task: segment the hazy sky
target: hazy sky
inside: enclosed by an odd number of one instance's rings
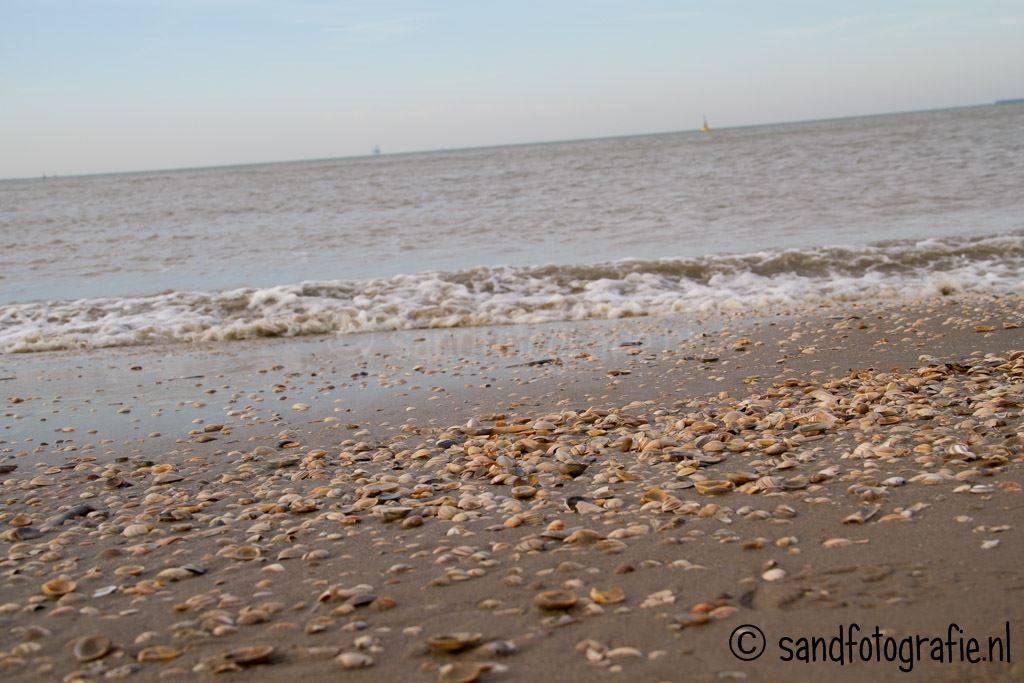
[[[145,169],[366,154],[377,144],[386,152],[692,129],[705,111],[713,127],[970,104],[1024,95],[1024,0],[912,1],[601,1],[492,2],[487,0],[418,2],[301,0],[0,0],[0,177]]]

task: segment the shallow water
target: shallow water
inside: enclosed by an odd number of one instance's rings
[[[887,296],[907,288],[918,294],[952,288],[1012,288],[1019,285],[1024,223],[1024,105],[984,107],[735,129],[404,155],[131,174],[0,181],[0,305],[0,339],[4,351],[135,344],[163,341],[579,319],[794,303],[807,296]],[[987,241],[923,239],[953,236],[988,236]],[[638,266],[613,263],[624,258],[641,259]],[[759,252],[742,260],[720,255]]]

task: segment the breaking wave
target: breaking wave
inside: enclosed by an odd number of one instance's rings
[[[146,296],[0,305],[0,351],[7,353],[139,345],[167,342],[222,341],[266,337],[529,323],[638,316],[764,313],[837,302],[913,298],[963,292],[1007,292],[1020,287],[1024,273],[1024,234],[885,242],[865,246],[805,248],[678,259],[626,260],[591,265],[476,268],[453,272],[429,272],[369,280],[314,281],[266,288],[244,288],[214,292],[175,291]]]

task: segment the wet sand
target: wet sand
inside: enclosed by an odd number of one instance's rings
[[[1017,298],[951,298],[889,308],[835,307],[813,315],[689,322],[669,318],[401,333],[0,357],[0,450],[5,504],[0,516],[6,554],[0,586],[0,662],[9,676],[27,680],[157,680],[165,677],[276,680],[533,680],[546,679],[732,680],[907,679],[895,663],[854,664],[781,662],[780,636],[833,636],[839,624],[879,625],[894,637],[945,634],[950,621],[982,640],[1011,622],[1013,664],[957,665],[915,662],[913,678],[1006,680],[1022,676],[1021,462],[1022,304]],[[729,635],[742,624],[758,625],[768,637],[764,656],[747,663],[730,654]]]

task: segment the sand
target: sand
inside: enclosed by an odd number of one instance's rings
[[[0,447],[5,505],[0,515],[6,550],[0,589],[0,662],[11,677],[28,680],[207,678],[249,680],[518,680],[565,679],[711,680],[1020,679],[1022,611],[1020,374],[1022,303],[1018,298],[951,298],[886,307],[851,305],[788,316],[687,321],[668,318],[489,328],[9,356],[0,358],[0,395],[5,397]],[[914,634],[944,636],[951,621],[982,641],[1011,627],[1011,663],[952,664],[916,661],[909,677],[894,663],[781,662],[780,637],[830,636],[852,622],[900,638]],[[763,420],[751,396],[793,416],[837,413],[749,431],[726,426],[740,414]],[[747,623],[766,633],[766,652],[748,663],[730,653],[730,635]],[[540,610],[535,596],[554,589],[573,594],[569,609]],[[867,401],[874,423],[856,413],[853,384],[884,389]],[[74,642],[86,636],[99,657],[86,663],[75,658]],[[697,412],[710,417],[705,435],[692,424],[666,428]],[[440,651],[450,641],[465,646],[458,654]],[[829,409],[817,391],[840,397]]]

